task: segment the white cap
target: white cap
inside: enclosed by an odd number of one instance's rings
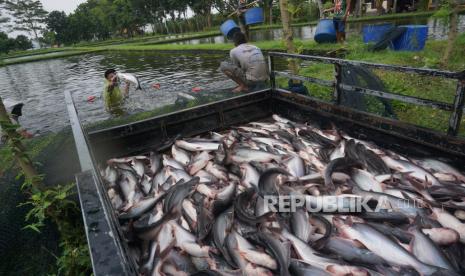
[[[9,99],[4,99],[3,102],[6,109],[8,113],[11,113],[14,108],[15,107],[19,105],[25,105],[21,102]]]

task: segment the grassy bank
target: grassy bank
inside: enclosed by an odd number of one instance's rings
[[[415,67],[437,68],[453,71],[461,71],[465,70],[465,34],[461,34],[457,40],[449,64],[440,67],[440,60],[446,45],[446,41],[428,41],[424,50],[419,52],[402,52],[387,50],[376,52],[367,51],[367,46],[359,42],[360,38],[352,37],[345,46],[346,52],[345,58],[351,60],[358,60],[379,63]],[[382,82],[383,90],[403,95],[438,101],[452,104],[454,100],[457,80],[422,76],[414,74],[379,70],[371,70],[378,78]],[[391,101],[392,108],[399,120],[443,132],[447,131],[448,123],[451,112],[408,104],[398,101]],[[329,80],[334,80],[334,66],[318,63],[313,63],[302,68],[300,74],[307,76]],[[333,88],[323,87],[315,84],[305,83],[311,96],[327,101],[332,99]],[[365,110],[373,113],[382,114],[385,110],[381,101],[375,97],[364,96]],[[287,86],[287,80],[282,78],[278,81],[282,87]],[[462,129],[461,134],[465,134],[465,130]]]
[[[10,58],[2,60],[0,60],[0,66],[10,65],[23,63],[39,61],[66,57],[91,53],[100,51],[103,49],[95,48],[84,48],[80,49],[76,49],[50,52],[42,54],[29,55],[25,56],[19,56],[14,58]]]

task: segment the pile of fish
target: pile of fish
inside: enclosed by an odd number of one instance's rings
[[[101,173],[106,183],[108,194],[124,233],[128,247],[141,275],[465,275],[465,175],[445,162],[437,160],[413,158],[381,148],[370,142],[355,139],[336,129],[322,130],[310,123],[300,124],[273,114],[273,120],[254,122],[219,133],[212,132],[200,137],[173,140],[169,146],[146,155],[108,160]],[[354,198],[366,201],[367,205],[381,207],[376,211],[336,209],[331,212],[310,212],[307,208],[336,201],[342,206]],[[272,211],[265,199],[270,196],[281,197],[290,195],[303,197],[306,204],[291,211]]]

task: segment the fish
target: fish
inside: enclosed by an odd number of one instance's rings
[[[331,274],[325,270],[312,266],[309,264],[301,260],[297,259],[292,259],[291,258],[289,271],[293,274],[291,275],[300,276],[329,276],[333,274]]]
[[[284,165],[287,170],[292,176],[297,177],[301,177],[305,175],[305,166],[304,162],[300,156],[296,155],[297,156],[292,156],[292,157],[285,161],[284,160]]]
[[[258,184],[260,176],[258,172],[253,166],[248,163],[241,163],[240,166],[241,175],[242,175],[241,179],[241,183],[244,187],[249,188],[253,187],[258,190]]]
[[[351,176],[353,181],[362,189],[366,191],[370,191],[382,193],[384,190],[381,184],[377,181],[373,175],[368,172],[364,170],[356,169],[355,168]]]
[[[432,265],[437,267],[441,267],[451,271],[455,271],[451,264],[443,254],[440,248],[426,235],[417,227],[413,227],[408,230],[412,235],[412,239],[410,245],[412,249],[412,253],[421,261],[426,264]]]
[[[122,178],[119,183],[119,186],[124,196],[125,201],[126,201],[128,206],[132,206],[136,193],[136,188],[138,181],[135,175],[132,172],[125,170],[123,171],[122,172]]]
[[[213,157],[206,151],[203,151],[201,152],[195,156],[189,165],[187,169],[190,175],[194,175],[199,171],[205,168],[205,167]]]
[[[415,160],[415,163],[423,168],[427,170],[443,173],[449,174],[453,175],[456,179],[464,183],[465,183],[465,175],[458,170],[454,167],[437,159],[426,158],[424,159]]]
[[[219,149],[220,145],[219,143],[213,142],[198,142],[192,141],[194,142],[189,142],[182,140],[177,140],[175,143],[176,146],[182,149],[193,152],[200,151],[215,151]]]
[[[136,90],[140,90],[142,89],[141,86],[139,79],[134,75],[129,73],[123,73],[117,72],[116,75],[118,79],[127,82],[132,83],[136,88]]]
[[[190,162],[190,155],[185,151],[181,149],[174,145],[171,149],[173,158],[182,165],[183,165],[183,167],[187,166]]]
[[[271,271],[261,266],[254,265],[246,258],[243,250],[253,247],[233,229],[226,238],[226,247],[229,253],[233,260],[241,270],[244,275],[271,275]],[[254,254],[251,251],[248,255]],[[271,261],[269,259],[265,261]]]
[[[407,173],[411,176],[421,181],[426,181],[430,184],[434,186],[441,186],[441,184],[434,175],[430,173],[424,169],[410,162],[403,160],[397,160],[392,158],[388,156],[383,156],[382,159],[386,164],[386,165],[393,170],[398,171],[402,173]]]
[[[258,234],[258,238],[276,260],[278,264],[278,269],[274,269],[279,271],[279,275],[286,276],[290,275],[289,271],[291,250],[290,252],[290,242],[283,242],[277,237],[271,233],[268,233],[261,231]]]
[[[346,275],[347,274],[356,275],[368,275],[367,271],[360,267],[351,266],[347,266],[339,262],[339,261],[324,257],[319,253],[310,247],[309,245],[293,235],[286,230],[283,230],[281,235],[290,241],[297,254],[302,260],[310,265],[329,273],[339,271],[347,271]]]
[[[355,243],[351,240],[346,239],[339,237],[331,237],[325,242],[324,249],[334,254],[336,254],[346,261],[350,262],[367,264],[372,265],[378,265],[386,263],[382,258],[371,251],[363,248],[358,248]]]
[[[343,235],[351,239],[356,240],[361,243],[369,250],[382,258],[387,262],[394,265],[411,267],[413,268],[422,275],[432,275],[438,271],[434,266],[428,265],[420,261],[403,247],[369,225],[361,223],[355,223],[350,226],[350,225],[343,223],[340,219],[336,219],[334,223],[339,230],[343,233]]]
[[[255,225],[264,221],[273,214],[271,212],[258,216],[255,215],[248,211],[247,208],[255,194],[255,189],[250,188],[239,194],[234,202],[234,211],[238,219],[247,224],[251,225]]]
[[[441,246],[447,246],[455,243],[459,241],[460,240],[460,236],[458,232],[452,229],[448,228],[430,228],[432,229],[423,228],[422,231],[425,234],[432,240],[437,244]]]
[[[361,165],[360,162],[356,161],[350,160],[344,157],[340,158],[337,158],[331,161],[326,167],[324,171],[324,178],[325,184],[329,189],[334,190],[335,186],[332,179],[332,174],[337,171],[349,167],[357,166]]]
[[[463,223],[454,216],[452,215],[448,212],[447,211],[440,208],[432,208],[433,215],[442,226],[445,227],[455,230],[458,233],[460,237],[460,242],[465,243],[465,223]]]
[[[262,162],[269,162],[273,160],[277,161],[279,162],[282,158],[282,156],[275,154],[269,153],[265,151],[261,150],[253,150],[244,148],[235,149],[231,157],[232,161],[239,163],[249,162],[253,161]]]
[[[237,266],[232,259],[227,249],[225,244],[227,235],[231,231],[233,224],[233,209],[231,208],[219,215],[213,224],[212,229],[213,236],[213,240],[215,244],[218,249],[223,255],[225,259],[231,266],[235,268]]]
[[[438,275],[465,275],[465,237],[465,184],[460,164],[451,164],[435,157],[419,158],[378,146],[371,142],[353,138],[334,126],[325,130],[316,122],[299,123],[277,115],[266,119],[188,138],[177,134],[140,155],[112,158],[99,164],[102,183],[108,196],[104,197],[117,219],[116,226],[120,228],[128,257],[133,259],[138,272],[142,275]],[[295,200],[300,204],[294,208],[287,205],[286,199]],[[277,200],[270,205],[269,196]]]
[[[305,242],[309,242],[310,241],[310,237],[314,230],[312,226],[309,221],[309,216],[307,210],[303,208],[298,208],[296,211],[291,213],[291,228],[294,235]]]
[[[111,166],[107,166],[104,172],[104,173],[103,177],[110,187],[112,187],[116,186],[116,183],[119,176],[118,171]]]

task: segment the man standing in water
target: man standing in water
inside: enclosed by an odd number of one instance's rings
[[[235,48],[230,51],[231,62],[226,61],[221,63],[220,70],[239,85],[232,92],[248,92],[265,88],[266,82],[269,79],[266,61],[260,49],[252,44],[247,43],[247,40],[245,36],[242,32],[236,32],[233,36],[233,40]]]
[[[334,0],[334,7],[331,8],[324,11],[325,12],[334,12],[334,14],[333,21],[336,32],[336,38],[338,43],[342,43],[344,42],[346,38],[345,31],[345,26],[347,18],[350,12],[351,6],[351,1],[341,0]]]
[[[123,92],[121,91],[119,81],[116,75],[116,69],[107,69],[104,74],[105,78],[105,84],[103,96],[105,102],[105,106],[108,111],[113,114],[119,116],[123,115],[124,113],[122,106],[124,99],[128,96],[129,92],[129,83],[126,82],[126,84],[123,89]]]

